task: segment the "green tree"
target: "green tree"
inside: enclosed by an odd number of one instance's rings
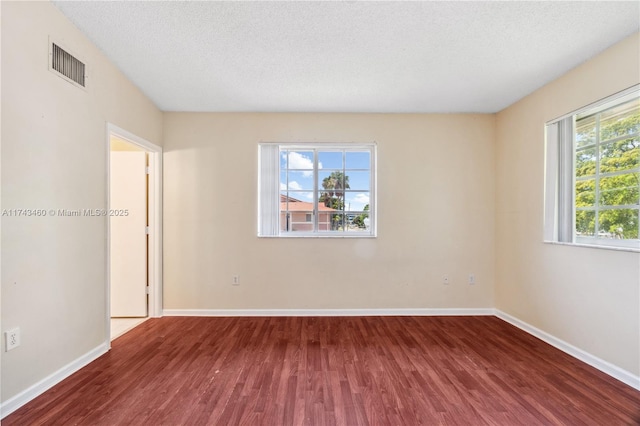
[[[640,108],[636,107],[620,117],[615,115],[606,118],[606,111],[600,123],[600,142],[599,151],[591,145],[595,140],[596,130],[595,121],[592,116],[578,123],[576,166],[575,206],[584,210],[576,210],[576,231],[584,235],[594,235],[596,231],[596,220],[595,207],[616,206],[629,206],[633,208],[623,208],[599,210],[597,230],[607,233],[616,238],[635,239],[639,237],[638,214],[638,206],[640,202],[640,174],[638,170],[640,163],[640,139],[637,134],[640,129]],[[599,196],[596,201],[596,169],[598,161],[600,177],[598,186]]]
[[[355,217],[353,221],[353,224],[363,229],[366,227],[365,224],[364,219],[365,219],[370,215],[366,212],[368,212],[370,208],[369,204],[368,204],[364,207],[363,212],[363,213]]]
[[[319,202],[322,202],[326,206],[336,210],[344,211],[344,198],[346,189],[350,189],[349,182],[349,176],[344,175],[344,173],[339,171],[335,171],[323,179],[322,184],[324,191],[320,196]],[[343,225],[344,219],[342,214],[333,214],[331,224],[332,230],[336,230]]]

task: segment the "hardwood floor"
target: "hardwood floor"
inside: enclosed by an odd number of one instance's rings
[[[617,425],[640,424],[640,393],[495,317],[321,317],[219,318],[167,317],[149,320],[114,341],[111,351],[4,419],[4,426],[41,424],[124,425],[416,425],[420,424],[475,425]]]

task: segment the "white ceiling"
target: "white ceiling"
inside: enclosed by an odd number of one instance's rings
[[[640,30],[640,2],[213,2],[102,2],[53,2],[84,33],[163,111],[340,112],[497,112],[627,36]]]

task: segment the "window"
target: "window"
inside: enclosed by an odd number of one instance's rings
[[[375,144],[275,144],[265,143],[260,145],[258,235],[266,237],[281,236],[323,236],[334,237],[375,236],[375,163],[376,155]]]
[[[621,247],[640,249],[640,94],[637,87],[547,124],[545,203],[545,240],[572,243]]]

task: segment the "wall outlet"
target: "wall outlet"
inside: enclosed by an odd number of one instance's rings
[[[469,274],[469,285],[475,285],[476,283],[474,274]]]
[[[15,328],[5,332],[5,340],[6,346],[5,344],[6,351],[12,350],[20,345],[20,330],[19,328]]]
[[[232,278],[232,285],[236,286],[240,285],[240,282],[239,275],[234,275]]]
[[[443,284],[445,285],[449,285],[450,281],[449,283],[449,277],[446,275],[444,275],[443,278]]]

